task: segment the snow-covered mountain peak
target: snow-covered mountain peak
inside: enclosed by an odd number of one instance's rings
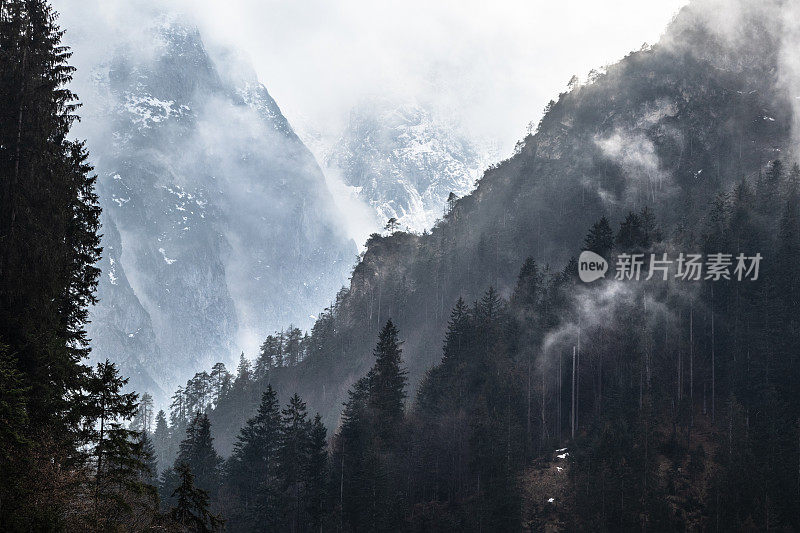
[[[351,112],[346,128],[325,155],[324,159],[327,170],[338,173],[354,194],[374,208],[377,228],[390,218],[396,218],[404,229],[420,232],[433,226],[436,220],[442,216],[449,193],[461,196],[471,191],[482,172],[494,158],[496,153],[488,144],[475,142],[462,133],[457,125],[435,114],[417,102],[397,102],[384,98],[372,98],[359,103]]]
[[[103,210],[104,256],[100,266],[103,272],[98,291],[100,302],[92,311],[91,338],[94,358],[115,360],[138,392],[151,392],[159,399],[200,369],[219,361],[228,363],[243,349],[253,355],[261,337],[289,323],[309,325],[308,315],[323,307],[346,280],[356,249],[340,229],[338,216],[321,171],[243,55],[227,50],[208,50],[198,30],[176,15],[159,15],[138,30],[147,33],[148,50],[133,47],[136,40],[122,39],[106,53],[87,54],[95,63],[78,71],[75,85],[84,102],[83,114],[90,126],[80,132],[85,135],[98,178],[97,188]],[[76,55],[81,56],[83,40],[73,44]]]

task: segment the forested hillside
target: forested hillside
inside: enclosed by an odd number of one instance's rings
[[[370,368],[351,387],[328,454],[324,453],[325,428],[296,393],[280,412],[276,392],[267,384],[256,413],[237,434],[229,460],[218,456],[210,422],[229,406],[260,394],[275,368],[259,376],[244,359],[235,377],[223,371],[221,383],[200,407],[211,415],[174,410],[171,428],[161,412],[154,436],[157,454],[175,461],[162,475],[162,494],[170,494],[182,463],[201,473],[217,510],[228,517],[231,531],[253,531],[263,522],[278,530],[385,531],[645,530],[797,528],[800,473],[794,466],[800,452],[800,399],[795,384],[800,375],[796,265],[800,257],[800,166],[786,170],[778,159],[760,176],[743,180],[711,202],[694,231],[667,232],[647,208],[629,214],[614,228],[604,216],[588,228],[582,247],[618,262],[635,253],[645,253],[641,280],[610,279],[587,285],[578,280],[575,260],[558,272],[525,259],[508,300],[491,287],[472,304],[459,299],[451,310],[437,364],[426,372],[415,394],[409,391],[402,331],[389,319],[378,334]],[[675,261],[664,279],[656,261],[681,249],[700,254],[728,254],[731,263],[719,273],[702,263],[696,279],[685,262]],[[198,375],[176,399],[178,408],[197,400]],[[738,254],[750,259],[762,255],[757,267],[739,268]],[[183,439],[177,452],[160,447],[171,442],[170,429]],[[224,420],[217,419],[217,436],[229,430]]]
[[[281,396],[297,391],[316,410],[321,411],[328,427],[336,427],[347,389],[370,367],[373,337],[389,317],[405,332],[404,350],[411,389],[415,390],[426,370],[436,362],[451,307],[460,296],[469,302],[479,298],[492,285],[503,297],[509,297],[522,263],[530,255],[540,264],[559,271],[578,252],[587,228],[602,216],[620,222],[628,212],[648,207],[669,235],[680,228],[696,229],[712,200],[721,192],[729,192],[742,178],[755,179],[771,160],[790,152],[794,97],[781,82],[780,31],[771,10],[748,10],[744,2],[730,3],[743,11],[736,35],[721,33],[703,1],[695,3],[677,16],[658,45],[633,53],[584,85],[577,85],[550,104],[535,133],[519,142],[516,155],[486,172],[474,193],[452,203],[449,213],[431,232],[418,235],[398,231],[389,237],[372,236],[360,262],[355,267],[349,287],[339,293],[314,325],[306,359],[298,366],[272,373],[270,380]],[[220,408],[219,421],[235,429],[248,415],[237,407]],[[227,454],[231,444],[230,437],[220,433],[218,443]]]
[[[488,170],[473,194],[451,202],[445,218],[429,233],[373,236],[350,281],[307,335],[290,329],[267,337],[253,365],[243,357],[236,373],[200,373],[175,395],[173,432],[181,437],[194,409],[207,411],[216,450],[224,456],[231,453],[237,429],[254,412],[266,387],[286,402],[296,392],[334,433],[325,514],[329,526],[341,530],[468,530],[561,529],[796,528],[800,474],[790,467],[800,456],[795,327],[797,303],[794,255],[798,249],[797,189],[800,173],[792,159],[793,94],[787,91],[783,3],[757,8],[729,1],[736,18],[735,30],[720,27],[708,2],[695,2],[675,19],[660,43],[633,53],[583,85],[576,83],[549,106],[536,132],[519,143],[514,157]],[[576,280],[576,257],[582,249],[595,250],[613,262],[624,253],[648,254],[761,254],[763,260],[757,280],[720,279],[678,280],[674,265],[668,282],[601,281],[589,287]],[[391,380],[378,378],[383,357],[403,349]],[[283,527],[301,529],[321,519],[310,511],[294,515]],[[176,440],[165,423],[161,433],[170,465]],[[230,473],[220,479],[220,499],[239,478]],[[219,507],[239,514],[250,505],[235,499]],[[310,478],[297,485],[276,474],[277,486],[314,487]],[[405,402],[405,410],[386,407],[387,398]],[[246,511],[230,527],[247,529]],[[242,431],[237,448],[249,439]]]

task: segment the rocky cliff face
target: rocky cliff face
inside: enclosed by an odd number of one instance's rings
[[[480,174],[492,160],[495,152],[488,146],[474,142],[420,105],[373,98],[362,102],[351,111],[348,125],[323,158],[328,169],[339,174],[346,185],[352,187],[355,195],[375,210],[376,227],[380,227],[390,218],[396,218],[404,229],[419,232],[430,229],[443,215],[450,192],[460,197],[470,192]]]
[[[286,324],[309,325],[309,314],[323,306],[345,281],[356,252],[355,245],[341,234],[324,178],[313,157],[296,135],[265,87],[235,54],[219,52],[212,59],[197,30],[178,18],[161,15],[146,29],[153,43],[149,50],[137,50],[132,43],[121,43],[88,71],[79,71],[77,83],[84,106],[85,133],[98,177],[98,188],[104,212],[102,278],[98,293],[101,302],[92,312],[93,358],[117,360],[135,390],[152,390],[158,397],[213,361],[230,361],[234,351],[252,350],[269,330]]]

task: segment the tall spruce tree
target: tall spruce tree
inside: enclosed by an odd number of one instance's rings
[[[268,385],[255,416],[249,419],[238,436],[231,456],[226,465],[226,488],[233,503],[228,519],[232,530],[254,531],[277,527],[279,501],[277,484],[278,466],[278,454],[281,431],[281,419],[276,392]]]
[[[174,467],[164,474],[162,482],[162,497],[173,492],[177,480],[176,475],[179,466],[184,464],[188,466],[194,477],[194,484],[214,498],[219,486],[222,461],[214,448],[210,421],[205,413],[197,413],[186,429],[186,437],[180,444]]]
[[[180,463],[176,468],[178,484],[170,496],[176,503],[170,510],[170,516],[181,532],[192,533],[213,533],[222,530],[224,523],[222,517],[211,513],[208,493],[202,489],[195,486],[194,479],[191,469],[186,463]]]
[[[142,483],[154,489],[157,485],[158,469],[157,457],[153,440],[147,432],[140,432],[138,438],[139,438],[138,449],[138,457],[143,467],[140,471],[139,477]]]
[[[128,380],[119,376],[114,364],[107,360],[99,364],[87,383],[84,401],[87,415],[84,422],[84,432],[86,443],[91,449],[94,477],[91,489],[92,499],[91,525],[98,530],[112,530],[121,528],[136,516],[129,513],[141,513],[140,507],[146,506],[152,515],[157,507],[154,488],[149,484],[149,460],[139,433],[126,428],[124,424],[135,416],[137,410],[136,393],[122,393],[122,389]]]
[[[309,518],[309,530],[314,531],[321,531],[325,516],[326,489],[328,470],[327,430],[322,422],[321,416],[317,414],[311,424],[309,439],[308,460],[305,473],[307,482],[306,512]]]
[[[406,372],[401,366],[401,350],[397,330],[390,319],[380,332],[378,342],[374,351],[375,363],[369,374],[369,405],[373,410],[380,437],[390,440],[402,420],[404,411],[404,403],[406,396],[405,386],[407,382]]]
[[[620,226],[615,239],[615,247],[621,251],[629,252],[636,251],[640,251],[646,248],[648,244],[646,234],[640,216],[634,212],[630,212]]]
[[[166,416],[163,410],[159,410],[155,419],[155,426],[152,438],[155,456],[158,467],[156,475],[168,465],[172,463],[174,459],[170,457],[170,453],[171,437],[169,427],[167,423]]]
[[[443,361],[447,362],[458,359],[465,349],[468,341],[469,327],[469,310],[464,301],[460,296],[454,308],[452,309],[447,331],[445,336]]]
[[[369,379],[365,376],[356,382],[348,392],[348,400],[343,407],[341,427],[334,440],[332,461],[331,492],[332,505],[335,509],[335,520],[339,529],[349,528],[355,530],[368,529],[370,502],[374,493],[373,486],[382,479],[367,468],[373,429],[368,414]]]
[[[154,418],[153,409],[153,398],[149,393],[145,392],[141,396],[138,403],[138,408],[132,422],[132,429],[141,432],[151,432]]]
[[[212,401],[215,406],[219,404],[220,400],[230,389],[232,377],[222,362],[219,362],[213,365],[210,375],[210,382]]]
[[[611,251],[614,245],[614,234],[607,218],[604,215],[599,221],[594,224],[588,233],[584,241],[584,249],[594,252],[604,257],[608,257],[609,252]]]
[[[63,508],[69,496],[52,493],[56,484],[74,470],[67,463],[79,456],[76,449],[84,406],[74,398],[84,386],[90,371],[80,362],[88,352],[85,326],[88,305],[93,303],[99,270],[94,266],[100,255],[98,230],[100,212],[84,144],[67,138],[77,107],[76,96],[66,88],[74,69],[67,64],[71,53],[61,42],[62,35],[51,7],[43,0],[11,0],[0,3],[0,345],[8,346],[3,359],[3,378],[11,386],[2,392],[12,415],[24,404],[25,420],[15,415],[3,420],[11,425],[3,432],[2,453],[11,459],[3,465],[3,481],[0,485],[0,530],[53,528],[70,516]],[[35,463],[37,457],[49,457],[48,461]]]
[[[307,419],[306,405],[297,394],[294,394],[285,409],[281,411],[280,445],[278,450],[279,462],[279,476],[284,499],[283,508],[284,515],[283,520],[285,529],[292,531],[301,531],[306,528],[305,499],[307,486],[306,477],[309,458],[309,439],[310,425]]]

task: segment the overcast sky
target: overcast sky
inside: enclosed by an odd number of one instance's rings
[[[416,99],[445,111],[475,135],[497,141],[505,154],[523,134],[529,121],[537,121],[545,104],[563,90],[573,73],[583,78],[591,69],[612,63],[645,43],[655,43],[670,20],[686,0],[494,0],[462,0],[452,1],[406,0],[391,2],[370,0],[192,0],[191,5],[206,39],[241,48],[251,59],[261,79],[291,121],[302,130],[314,128],[323,134],[336,135],[353,103],[366,95],[386,95]]]
[[[293,126],[319,158],[342,131],[353,106],[364,98],[378,95],[421,104],[456,125],[467,138],[492,145],[487,158],[507,158],[531,121],[537,123],[546,104],[564,90],[573,74],[584,80],[590,70],[611,64],[646,43],[655,43],[686,0],[410,0],[395,1],[367,0],[52,0],[67,31],[67,43],[76,47],[71,62],[86,74],[122,41],[144,53],[153,44],[146,28],[162,10],[184,12],[189,22],[197,24],[208,47],[236,48],[246,56]],[[372,210],[353,197],[331,169],[325,176],[346,221],[347,232],[360,244],[374,230]],[[90,93],[78,85],[78,95]]]
[[[573,73],[582,78],[591,70],[614,62],[646,43],[656,43],[667,24],[687,0],[244,0],[53,0],[66,29],[80,32],[83,27],[93,45],[77,48],[76,65],[93,62],[87,54],[102,53],[124,34],[135,39],[138,27],[147,22],[149,11],[174,8],[194,18],[207,44],[238,48],[248,56],[261,79],[297,130],[306,133],[313,130],[327,137],[339,134],[352,106],[365,96],[379,95],[419,102],[457,122],[473,137],[497,142],[505,155],[524,134],[528,123],[539,119],[545,104],[563,91]]]

